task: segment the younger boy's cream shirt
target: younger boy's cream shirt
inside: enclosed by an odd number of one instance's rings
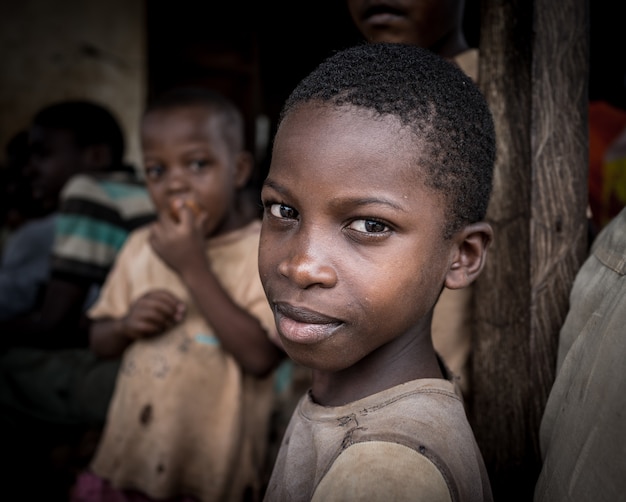
[[[148,242],[149,229],[143,228],[130,236],[104,286],[98,302],[88,313],[92,319],[124,316],[132,303],[147,291],[157,288],[166,288],[188,305],[185,321],[162,335],[134,342],[125,352],[102,439],[91,467],[97,475],[110,481],[117,488],[138,490],[154,498],[167,498],[177,495],[191,495],[203,500],[240,500],[246,487],[259,492],[273,398],[272,377],[260,380],[243,373],[234,358],[222,349],[211,328],[207,325],[178,276],[157,257]],[[257,259],[260,223],[256,221],[246,227],[210,241],[207,250],[214,272],[233,300],[257,318],[269,334],[275,331],[274,318],[263,291],[258,272]]]

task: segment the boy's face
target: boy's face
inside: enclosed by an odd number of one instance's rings
[[[207,237],[228,229],[233,213],[235,188],[242,183],[237,177],[237,156],[227,145],[220,130],[221,122],[211,110],[201,107],[187,106],[149,112],[143,121],[141,133],[143,157],[146,181],[151,197],[160,217],[172,217],[172,204],[176,201],[190,201],[197,213],[202,212],[208,215],[204,232]]]
[[[261,280],[274,313],[281,339],[287,352],[297,362],[314,369],[337,371],[351,366],[383,345],[389,343],[399,352],[418,336],[430,335],[430,313],[443,286],[454,255],[454,240],[443,240],[444,212],[441,196],[426,189],[412,159],[411,148],[415,140],[391,118],[373,118],[361,110],[307,105],[286,116],[276,136],[270,170],[262,192],[264,211],[259,257]]]

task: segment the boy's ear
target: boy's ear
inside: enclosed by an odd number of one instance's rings
[[[456,243],[456,252],[448,272],[446,276],[445,285],[448,289],[460,289],[469,285],[479,276],[483,269],[485,262],[488,248],[493,238],[493,231],[491,225],[485,222],[479,222],[467,226],[456,234],[453,238]]]
[[[244,187],[248,181],[251,175],[254,164],[254,160],[252,154],[247,151],[242,151],[237,154],[236,164],[235,169],[235,186],[239,189]]]

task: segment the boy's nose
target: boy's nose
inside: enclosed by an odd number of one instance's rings
[[[167,189],[171,192],[180,192],[184,191],[189,190],[190,184],[182,169],[171,169],[168,176],[167,181]]]
[[[300,288],[305,289],[315,286],[319,286],[325,288],[331,288],[337,283],[337,272],[328,258],[333,255],[329,251],[328,247],[323,241],[317,240],[315,243],[315,237],[299,235],[293,238],[292,245],[288,247],[288,254],[279,264],[278,269],[279,273],[290,280]]]

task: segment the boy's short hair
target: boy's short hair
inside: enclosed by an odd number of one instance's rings
[[[356,106],[383,116],[394,116],[415,135],[415,162],[426,176],[425,185],[444,195],[447,203],[447,225],[443,232],[446,239],[465,225],[484,220],[491,192],[496,147],[493,120],[485,99],[475,83],[453,64],[425,49],[413,45],[381,43],[370,43],[352,47],[334,54],[323,62],[297,85],[283,106],[279,119],[279,125],[286,115],[303,103],[312,102],[326,103],[336,106]]]
[[[245,134],[244,127],[244,120],[240,110],[233,101],[215,90],[207,88],[190,86],[174,88],[169,90],[150,101],[144,113],[144,117],[153,111],[184,107],[204,107],[217,113],[223,124],[222,132],[227,145],[235,152],[239,152],[244,149]]]
[[[118,121],[110,110],[101,105],[94,102],[82,100],[72,100],[55,103],[40,110],[33,119],[33,125],[53,129],[69,131],[73,136],[77,147],[82,148],[95,145],[107,145],[110,151],[112,168],[122,165],[125,148],[124,135]]]

